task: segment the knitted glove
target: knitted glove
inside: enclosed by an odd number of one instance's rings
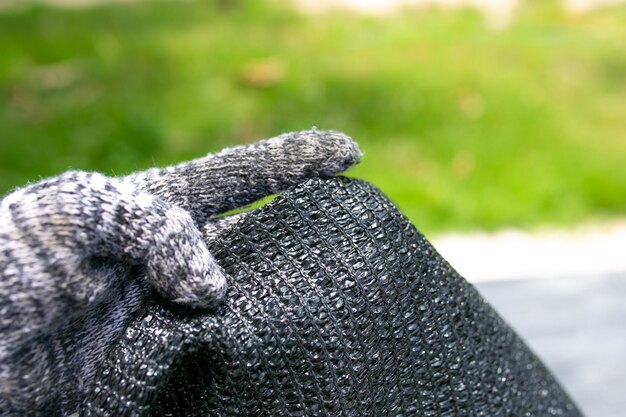
[[[316,176],[331,176],[346,169],[358,161],[360,154],[356,144],[349,138],[339,133],[314,130],[288,134],[251,145],[227,149],[217,154],[172,167],[150,170],[122,178],[110,178],[96,173],[70,172],[15,191],[0,201],[0,415],[29,415],[52,409],[50,404],[63,401],[61,384],[81,385],[84,366],[96,366],[94,358],[102,355],[111,336],[87,337],[84,323],[105,314],[97,314],[102,305],[117,302],[121,307],[106,315],[106,320],[121,321],[133,307],[132,302],[124,302],[128,279],[139,277],[173,302],[196,307],[211,307],[219,301],[225,290],[225,278],[203,241],[199,226],[208,229],[233,220],[217,219],[211,216],[240,207]]]

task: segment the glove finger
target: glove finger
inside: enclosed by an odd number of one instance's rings
[[[206,222],[201,229],[202,234],[205,242],[210,242],[216,239],[220,234],[229,229],[236,223],[248,214],[250,212],[244,212],[217,218],[209,222]]]
[[[94,173],[70,172],[26,188],[2,200],[2,213],[6,212],[12,226],[25,244],[15,255],[17,259],[30,258],[41,264],[40,273],[14,278],[18,280],[42,282],[24,282],[22,286],[37,288],[40,293],[32,296],[40,298],[32,302],[42,308],[57,307],[60,312],[64,303],[88,302],[106,283],[89,281],[95,279],[91,275],[77,273],[86,259],[92,256],[113,257],[144,266],[146,279],[164,296],[174,301],[198,307],[212,306],[221,298],[225,290],[225,278],[204,243],[202,237],[188,213],[146,193],[137,191],[128,184]],[[49,311],[41,314],[50,316]]]
[[[332,131],[309,130],[284,134],[255,144],[228,148],[218,153],[175,166],[161,169],[153,169],[129,176],[123,179],[139,188],[155,195],[190,212],[195,221],[203,223],[209,216],[242,207],[271,194],[279,193],[312,177],[332,176],[342,172],[359,162],[361,154],[357,144],[349,137],[341,133]]]

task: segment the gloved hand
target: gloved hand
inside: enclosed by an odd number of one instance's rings
[[[212,216],[240,207],[316,176],[333,176],[359,161],[360,154],[357,146],[350,138],[339,133],[313,130],[284,135],[252,145],[227,149],[217,154],[163,169],[154,169],[122,178],[110,178],[97,173],[71,172],[33,184],[9,194],[0,203],[0,415],[26,415],[50,408],[50,402],[60,400],[54,395],[57,376],[68,372],[57,369],[72,363],[76,368],[78,350],[81,358],[94,355],[92,345],[84,342],[79,323],[91,306],[102,302],[112,288],[124,288],[119,279],[128,279],[129,274],[117,273],[129,265],[141,268],[141,276],[164,297],[177,303],[195,307],[209,307],[218,303],[225,290],[225,277],[203,242],[199,227],[209,227],[222,221]],[[69,325],[71,335],[59,341],[59,334],[66,334]]]

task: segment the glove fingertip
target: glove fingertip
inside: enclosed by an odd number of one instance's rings
[[[206,275],[200,276],[189,276],[181,282],[176,297],[171,300],[175,303],[194,308],[211,308],[217,306],[223,299],[227,289],[226,278],[221,268],[217,267]]]
[[[294,141],[298,143],[300,159],[304,155],[311,155],[315,161],[319,175],[332,176],[340,173],[357,164],[361,161],[363,154],[358,145],[351,137],[341,132],[332,130],[319,130],[315,128],[313,129],[296,132],[290,134]]]
[[[351,137],[341,132],[335,131],[313,131],[318,133],[320,139],[319,140],[328,144],[329,149],[332,153],[332,159],[335,164],[328,167],[329,172],[324,173],[328,175],[334,175],[344,171],[360,162],[363,156],[363,154],[358,145]]]

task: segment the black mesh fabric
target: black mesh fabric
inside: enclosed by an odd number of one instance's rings
[[[580,416],[579,411],[535,355],[480,296],[475,289],[454,270],[379,190],[363,181],[341,178],[312,180],[283,194],[267,205],[247,215],[212,242],[210,248],[231,279],[224,305],[212,313],[178,310],[157,301],[146,301],[146,306],[111,351],[84,405],[84,414],[95,416],[516,416]]]

